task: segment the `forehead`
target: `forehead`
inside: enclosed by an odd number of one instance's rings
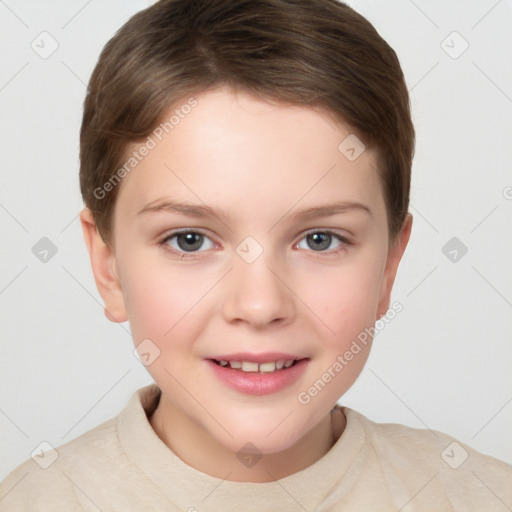
[[[188,97],[175,104],[163,121],[150,136],[152,147],[123,180],[116,207],[123,215],[133,215],[148,204],[167,196],[177,199],[204,203],[251,217],[257,212],[261,216],[266,212],[275,216],[296,205],[304,206],[340,200],[371,203],[373,209],[384,208],[374,151],[366,149],[357,157],[362,148],[349,127],[333,120],[329,113],[320,109],[293,105],[273,104],[245,92],[236,93],[225,87],[194,96],[194,103]],[[132,145],[130,152],[137,152],[140,145]],[[179,107],[194,104],[193,109]]]

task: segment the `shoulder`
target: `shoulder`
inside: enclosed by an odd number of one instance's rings
[[[32,457],[13,470],[0,485],[0,511],[18,512],[29,511],[34,512],[52,510],[52,512],[83,510],[97,510],[100,503],[110,504],[111,499],[122,508],[134,487],[145,479],[134,469],[128,453],[133,447],[133,440],[150,429],[146,414],[153,409],[159,395],[159,389],[154,385],[149,385],[136,391],[120,414],[65,444],[53,448],[48,444],[32,454]],[[122,429],[132,432],[129,444],[120,433]],[[151,436],[152,432],[146,432],[145,436]],[[144,451],[145,446],[139,448]]]
[[[512,506],[512,466],[495,458],[478,452],[466,444],[444,433],[435,430],[413,428],[397,424],[373,422],[358,412],[347,408],[342,408],[347,420],[347,425],[364,430],[366,457],[380,466],[380,471],[392,486],[404,484],[412,488],[416,487],[419,493],[423,488],[426,494],[449,503],[456,509],[473,510],[480,505],[493,510]]]
[[[110,458],[122,456],[115,440],[116,436],[116,418],[113,418],[69,442],[55,448],[46,443],[33,453],[31,458],[25,461],[11,472],[0,485],[0,511],[7,511],[12,512],[29,510],[34,511],[50,510],[55,511],[65,511],[82,510],[79,495],[81,491],[74,481],[78,460],[82,472],[96,472],[100,475],[102,469]]]

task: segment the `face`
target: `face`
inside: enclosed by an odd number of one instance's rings
[[[262,453],[274,453],[290,448],[321,421],[361,372],[370,350],[371,339],[348,361],[343,357],[361,332],[375,324],[377,316],[385,313],[398,262],[403,251],[389,246],[385,205],[377,171],[376,155],[368,148],[352,162],[337,147],[351,133],[347,127],[333,121],[326,112],[304,107],[269,104],[253,96],[223,88],[196,95],[197,105],[158,142],[122,182],[114,212],[113,251],[104,248],[105,261],[111,261],[116,282],[98,285],[112,317],[129,320],[135,345],[143,344],[150,360],[148,368],[176,422],[194,427],[223,447],[236,452],[250,440]]]

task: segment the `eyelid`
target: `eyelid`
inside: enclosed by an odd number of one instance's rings
[[[310,234],[319,233],[323,233],[331,235],[335,238],[338,239],[341,244],[341,246],[337,248],[329,250],[323,251],[314,251],[311,249],[307,251],[320,255],[334,254],[353,244],[350,237],[346,236],[331,228],[312,228],[302,233],[295,243],[293,245],[294,248],[303,240]]]
[[[193,227],[189,227],[187,228],[182,228],[172,229],[167,232],[162,236],[164,240],[181,233],[191,233],[191,232],[200,234],[205,236],[211,238],[211,236],[207,231],[202,229],[202,228]]]
[[[169,240],[182,233],[196,233],[201,235],[210,240],[215,247],[219,247],[219,243],[215,239],[215,237],[213,237],[203,229],[199,228],[191,227],[193,228],[181,228],[169,231],[164,235],[160,238],[159,245],[163,247],[166,250],[176,255],[180,255],[181,258],[193,257],[197,257],[197,255],[206,252],[211,249],[189,252],[185,251],[177,250],[166,243],[169,241]]]
[[[312,228],[301,233],[300,237],[296,239],[298,241],[302,240],[302,239],[311,234],[318,233],[325,233],[333,236],[337,238],[346,243],[351,243],[350,236],[342,234],[338,231],[332,228]]]

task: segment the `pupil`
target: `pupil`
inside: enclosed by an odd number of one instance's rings
[[[314,250],[323,250],[329,247],[331,240],[331,235],[324,233],[314,233],[307,236],[308,245]]]
[[[185,233],[177,235],[177,241],[178,245],[182,250],[190,252],[200,248],[202,244],[203,240],[203,235],[196,233]]]

